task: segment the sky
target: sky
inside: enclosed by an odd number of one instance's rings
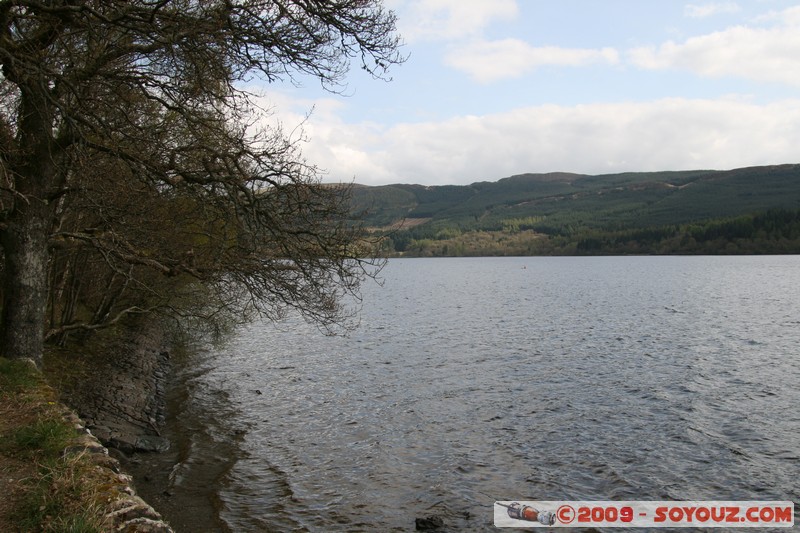
[[[379,185],[395,183],[438,185],[492,181],[522,173],[570,172],[592,174],[643,171],[734,168],[800,162],[800,3],[778,0],[385,0],[385,5],[396,12],[406,61],[390,70],[391,81],[374,80],[354,64],[341,95],[324,91],[315,80],[301,80],[301,87],[288,83],[267,85],[262,93],[285,130],[305,137],[304,157],[325,171],[323,181]]]

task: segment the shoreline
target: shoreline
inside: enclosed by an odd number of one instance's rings
[[[4,500],[0,508],[0,529],[16,530],[20,527],[52,527],[72,529],[71,524],[83,524],[83,529],[100,527],[128,533],[175,533],[155,509],[137,494],[131,477],[76,413],[57,398],[58,391],[48,383],[46,377],[39,369],[25,361],[11,361],[0,357],[1,376],[0,414],[4,415],[0,423],[0,464],[4,473],[2,481]],[[24,521],[29,526],[23,526],[17,522]]]
[[[209,503],[216,492],[215,480],[207,476],[190,486],[175,486],[175,472],[189,457],[191,431],[180,426],[181,414],[190,393],[180,371],[185,369],[182,353],[167,346],[163,329],[157,322],[146,320],[125,328],[100,332],[86,345],[71,345],[63,349],[51,350],[44,369],[58,392],[60,401],[72,408],[113,459],[132,477],[131,484],[135,491],[164,518],[177,533],[198,531],[219,532],[227,531],[217,517],[218,511]]]
[[[174,361],[164,399],[165,413],[164,422],[160,428],[162,435],[170,441],[171,446],[167,451],[151,452],[136,452],[123,456],[123,467],[133,475],[135,484],[139,493],[158,510],[172,526],[176,533],[202,531],[206,533],[231,533],[230,529],[220,517],[221,503],[217,497],[220,478],[228,471],[235,458],[221,464],[208,462],[193,466],[191,453],[193,432],[185,423],[187,403],[191,401],[188,379],[184,372],[183,361]]]

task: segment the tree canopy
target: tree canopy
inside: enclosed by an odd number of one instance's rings
[[[212,318],[220,314],[244,316],[253,311],[275,316],[289,305],[325,325],[342,319],[341,296],[357,291],[371,264],[357,228],[348,221],[347,187],[321,185],[319,169],[302,158],[300,139],[262,121],[265,112],[256,106],[245,87],[251,82],[295,81],[310,76],[332,91],[341,87],[353,60],[376,77],[384,77],[389,67],[402,62],[394,15],[377,0],[96,0],[0,1],[0,243],[2,247],[2,350],[6,356],[41,360],[44,339],[104,326],[132,313],[163,312],[175,317]]]

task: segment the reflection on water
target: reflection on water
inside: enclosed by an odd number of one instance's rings
[[[230,460],[218,483],[219,516],[232,531],[409,531],[417,516],[440,515],[451,530],[492,530],[492,503],[496,500],[712,500],[772,499],[798,501],[800,470],[800,361],[797,356],[800,343],[800,257],[619,257],[613,258],[420,259],[392,260],[384,273],[385,285],[366,287],[361,327],[348,337],[327,337],[302,321],[251,325],[222,350],[203,353],[201,367],[192,384],[195,414],[187,407],[181,419],[190,442],[177,471],[189,480],[207,461]],[[224,394],[224,404],[212,400]]]

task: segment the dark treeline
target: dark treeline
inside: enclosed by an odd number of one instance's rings
[[[772,209],[766,211],[733,217],[717,218],[689,223],[623,229],[609,228],[602,229],[577,226],[555,226],[535,219],[509,220],[491,227],[474,228],[466,227],[439,227],[427,224],[395,232],[388,237],[385,250],[388,255],[423,256],[582,255],[648,254],[787,254],[800,253],[800,210]]]
[[[582,238],[576,245],[576,252],[581,254],[604,253],[707,254],[780,254],[800,252],[800,210],[773,209],[765,212],[724,219],[715,219],[698,223],[614,232],[600,232]]]

